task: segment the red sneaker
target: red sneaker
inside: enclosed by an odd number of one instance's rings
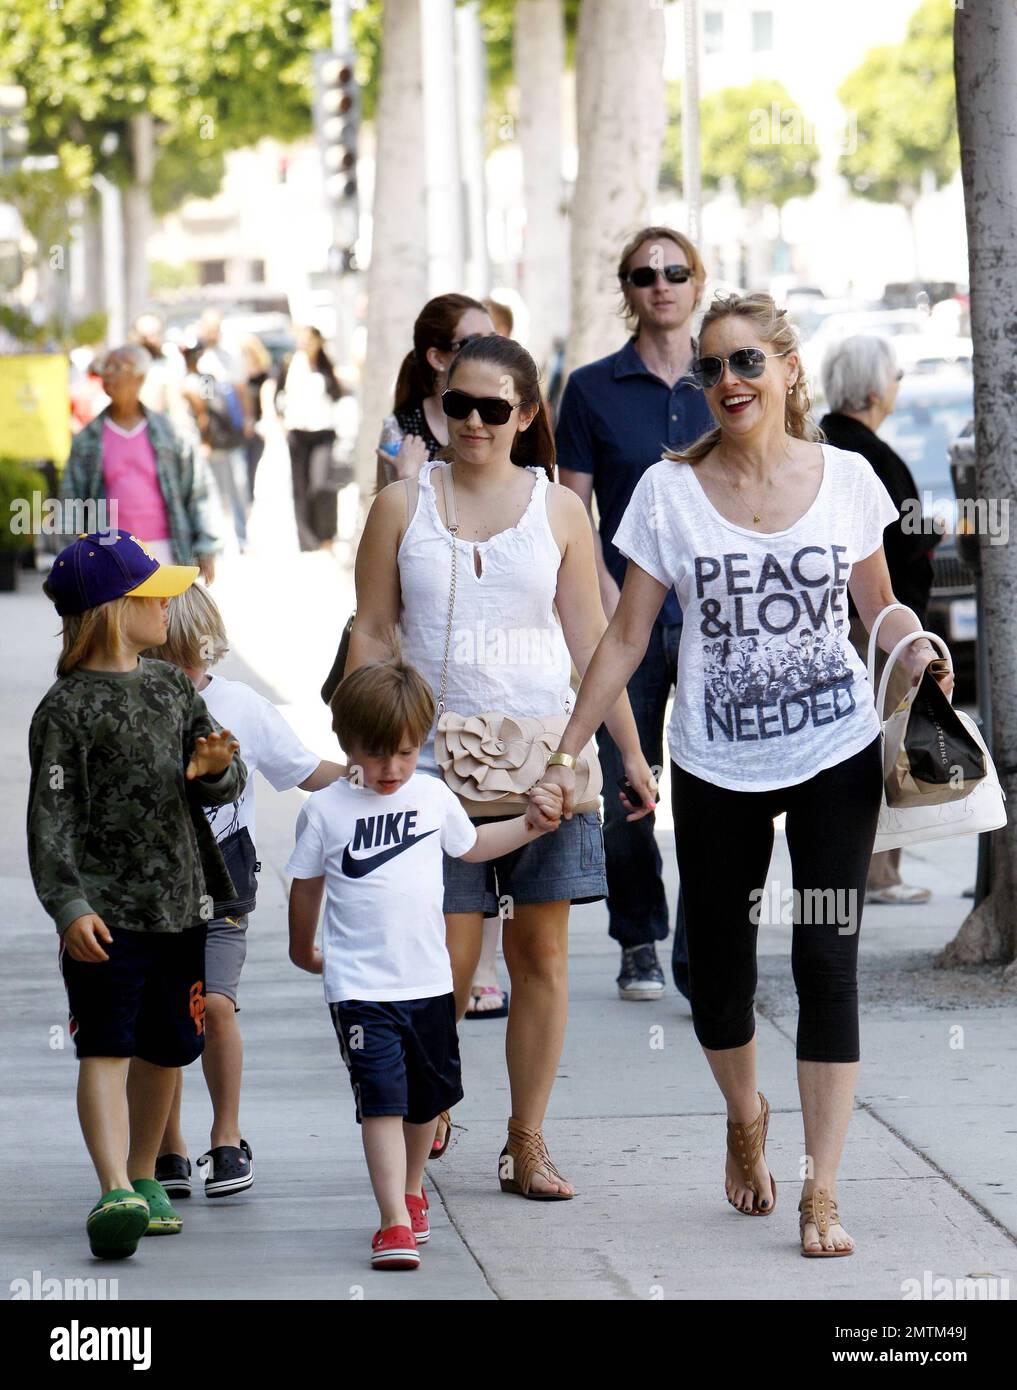
[[[426,1195],[417,1196],[407,1193],[405,1197],[406,1205],[411,1218],[411,1228],[418,1245],[424,1243],[430,1239],[429,1220],[428,1216],[429,1204]]]
[[[416,1269],[420,1263],[420,1257],[416,1247],[416,1240],[409,1226],[391,1226],[375,1233],[372,1242],[371,1266],[378,1269]]]

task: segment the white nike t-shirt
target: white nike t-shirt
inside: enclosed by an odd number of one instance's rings
[[[443,913],[443,851],[460,858],[476,844],[476,831],[456,797],[440,779],[416,772],[399,790],[387,796],[355,785],[344,777],[308,798],[297,819],[295,847],[285,870],[300,880],[325,876],[325,902],[322,941],[325,997],[328,1003],[356,1000],[391,1002],[444,995],[453,989]]]
[[[852,566],[881,547],[884,529],[899,517],[887,490],[862,455],[823,444],[824,472],[816,499],[795,525],[777,533],[759,533],[727,520],[711,504],[695,475],[695,465],[666,459],[650,467],[641,477],[613,540],[619,550],[667,588],[675,585],[684,616],[674,703],[668,730],[669,751],[676,764],[699,778],[731,790],[760,791],[797,784],[861,751],[881,732],[866,671],[849,640],[847,586]]]
[[[208,684],[200,693],[211,715],[222,727],[231,731],[240,742],[240,754],[249,772],[244,791],[236,803],[204,808],[214,833],[219,840],[230,832],[246,827],[255,842],[255,771],[261,772],[276,791],[290,790],[307,779],[318,767],[320,759],[303,744],[277,708],[247,684],[216,675],[211,677]]]

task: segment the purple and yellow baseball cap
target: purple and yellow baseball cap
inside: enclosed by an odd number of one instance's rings
[[[191,585],[199,574],[198,566],[161,565],[135,536],[124,530],[110,530],[81,535],[57,555],[43,589],[55,604],[59,616],[77,615],[120,597],[171,597],[181,593]]]

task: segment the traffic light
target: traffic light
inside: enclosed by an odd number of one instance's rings
[[[359,95],[354,75],[353,54],[340,55],[330,52],[321,52],[314,55],[316,129],[323,162],[326,201],[333,209],[355,203],[357,196],[357,146],[360,112]]]

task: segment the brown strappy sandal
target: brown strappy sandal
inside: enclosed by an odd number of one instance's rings
[[[432,1142],[431,1150],[427,1159],[437,1159],[442,1157],[448,1149],[452,1134],[452,1123],[449,1111],[445,1110],[439,1116],[439,1122],[446,1126],[444,1140],[439,1143],[436,1138]]]
[[[511,1117],[508,1122],[508,1139],[499,1159],[499,1178],[502,1191],[521,1195],[532,1200],[548,1201],[571,1200],[575,1193],[532,1190],[532,1180],[537,1174],[549,1182],[567,1182],[550,1160],[541,1131],[528,1128]]]
[[[799,1201],[801,1253],[803,1257],[812,1258],[840,1257],[854,1254],[854,1245],[846,1249],[833,1249],[807,1250],[804,1246],[804,1231],[807,1224],[815,1225],[821,1242],[826,1240],[831,1225],[839,1223],[837,1201],[824,1189],[815,1189],[812,1194]]]
[[[760,1114],[751,1123],[743,1124],[727,1121],[727,1148],[742,1170],[745,1184],[754,1194],[753,1207],[748,1211],[735,1207],[741,1214],[767,1216],[773,1213],[777,1203],[777,1183],[771,1171],[772,1203],[766,1209],[759,1205],[760,1193],[752,1177],[754,1167],[761,1157],[765,1157],[765,1147],[771,1108],[762,1092],[757,1092],[761,1104]]]

